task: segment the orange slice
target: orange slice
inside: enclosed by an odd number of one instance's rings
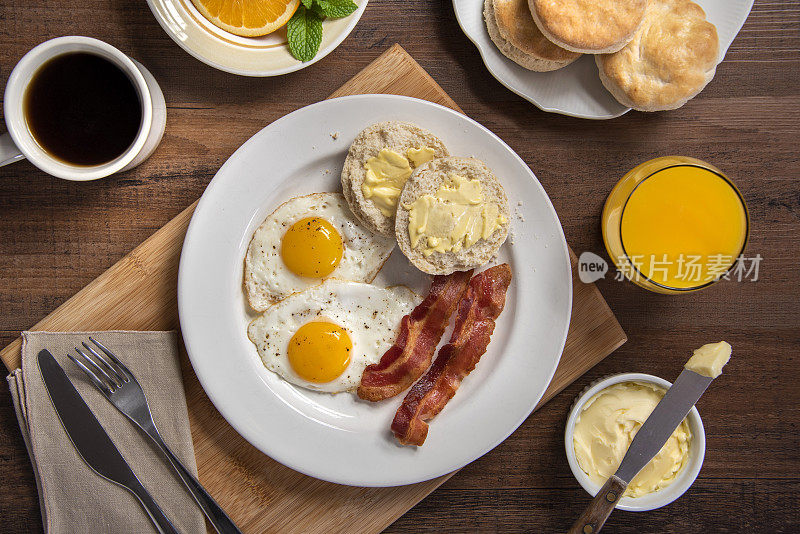
[[[250,37],[266,35],[285,25],[296,11],[300,4],[300,0],[191,0],[203,16],[216,26],[236,35]]]

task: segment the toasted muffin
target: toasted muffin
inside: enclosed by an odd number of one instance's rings
[[[434,275],[445,275],[457,271],[469,270],[484,265],[494,257],[508,236],[510,218],[507,196],[498,179],[482,161],[474,158],[447,157],[434,160],[418,168],[407,181],[400,197],[395,222],[395,233],[400,249],[413,265],[426,273]],[[496,204],[502,220],[497,228],[486,238],[480,238],[473,244],[457,251],[435,252],[427,256],[417,247],[412,246],[409,225],[410,210],[415,201],[425,195],[435,195],[452,174],[470,180],[476,180],[480,182],[484,202],[490,202]]]
[[[533,22],[527,0],[484,0],[484,16],[489,36],[501,52],[510,59],[528,70],[543,72],[557,70],[575,61],[580,55],[557,46],[547,39]]]
[[[719,46],[716,27],[706,20],[703,8],[689,0],[650,0],[645,20],[631,42],[616,53],[595,56],[602,83],[620,103],[640,111],[658,111],[679,108],[700,92],[713,78],[719,56]]]
[[[360,132],[350,147],[342,170],[341,179],[343,193],[352,212],[363,225],[375,233],[389,237],[394,236],[394,214],[386,216],[373,201],[365,197],[363,186],[367,176],[366,164],[370,158],[377,157],[380,151],[387,148],[405,156],[408,150],[428,147],[434,151],[434,159],[450,155],[442,140],[430,132],[410,123],[394,121],[388,121],[374,124]]]
[[[530,11],[537,26],[546,37],[558,46],[574,52],[593,54],[615,52],[624,47],[633,37],[643,20],[648,0],[529,0]]]

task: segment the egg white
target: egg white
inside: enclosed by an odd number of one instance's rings
[[[316,193],[305,196],[292,198],[280,206],[268,216],[255,232],[248,247],[245,259],[244,283],[250,305],[257,311],[263,311],[275,302],[320,283],[322,279],[298,276],[289,270],[283,262],[280,251],[283,235],[293,223],[307,217],[319,217],[331,223],[340,234],[343,244],[343,254],[340,262],[329,277],[362,282],[372,282],[395,246],[395,239],[375,234],[362,226],[349,209],[343,195],[339,193]]]
[[[332,393],[355,390],[358,386],[365,367],[370,364],[377,363],[394,342],[403,316],[411,312],[422,299],[403,286],[383,288],[366,283],[329,279],[319,285],[292,295],[272,306],[248,325],[248,336],[255,345],[266,368],[293,384],[311,390]],[[304,380],[293,370],[288,358],[287,348],[292,337],[302,325],[316,320],[332,322],[345,329],[350,337],[353,345],[350,363],[343,373],[334,380],[324,383],[315,383]]]

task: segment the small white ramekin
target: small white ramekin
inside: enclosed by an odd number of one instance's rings
[[[700,472],[704,458],[706,443],[703,423],[697,410],[694,406],[687,416],[692,438],[690,445],[688,462],[671,484],[655,492],[639,497],[622,497],[616,508],[627,511],[646,511],[663,507],[680,497],[692,484]],[[568,462],[574,476],[579,483],[590,495],[595,496],[601,487],[592,480],[579,466],[574,450],[573,439],[575,424],[586,402],[603,389],[616,384],[626,382],[640,382],[653,383],[667,389],[671,386],[670,382],[656,376],[639,373],[624,373],[605,377],[592,383],[579,394],[572,408],[566,424],[565,435],[565,448]]]

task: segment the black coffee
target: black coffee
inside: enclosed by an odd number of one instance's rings
[[[140,128],[142,109],[138,94],[132,82],[122,70],[105,58],[85,52],[75,52],[57,56],[42,65],[32,78],[24,96],[24,111],[29,130],[40,146],[51,155],[69,164],[91,166],[109,162],[123,154],[134,141]]]

